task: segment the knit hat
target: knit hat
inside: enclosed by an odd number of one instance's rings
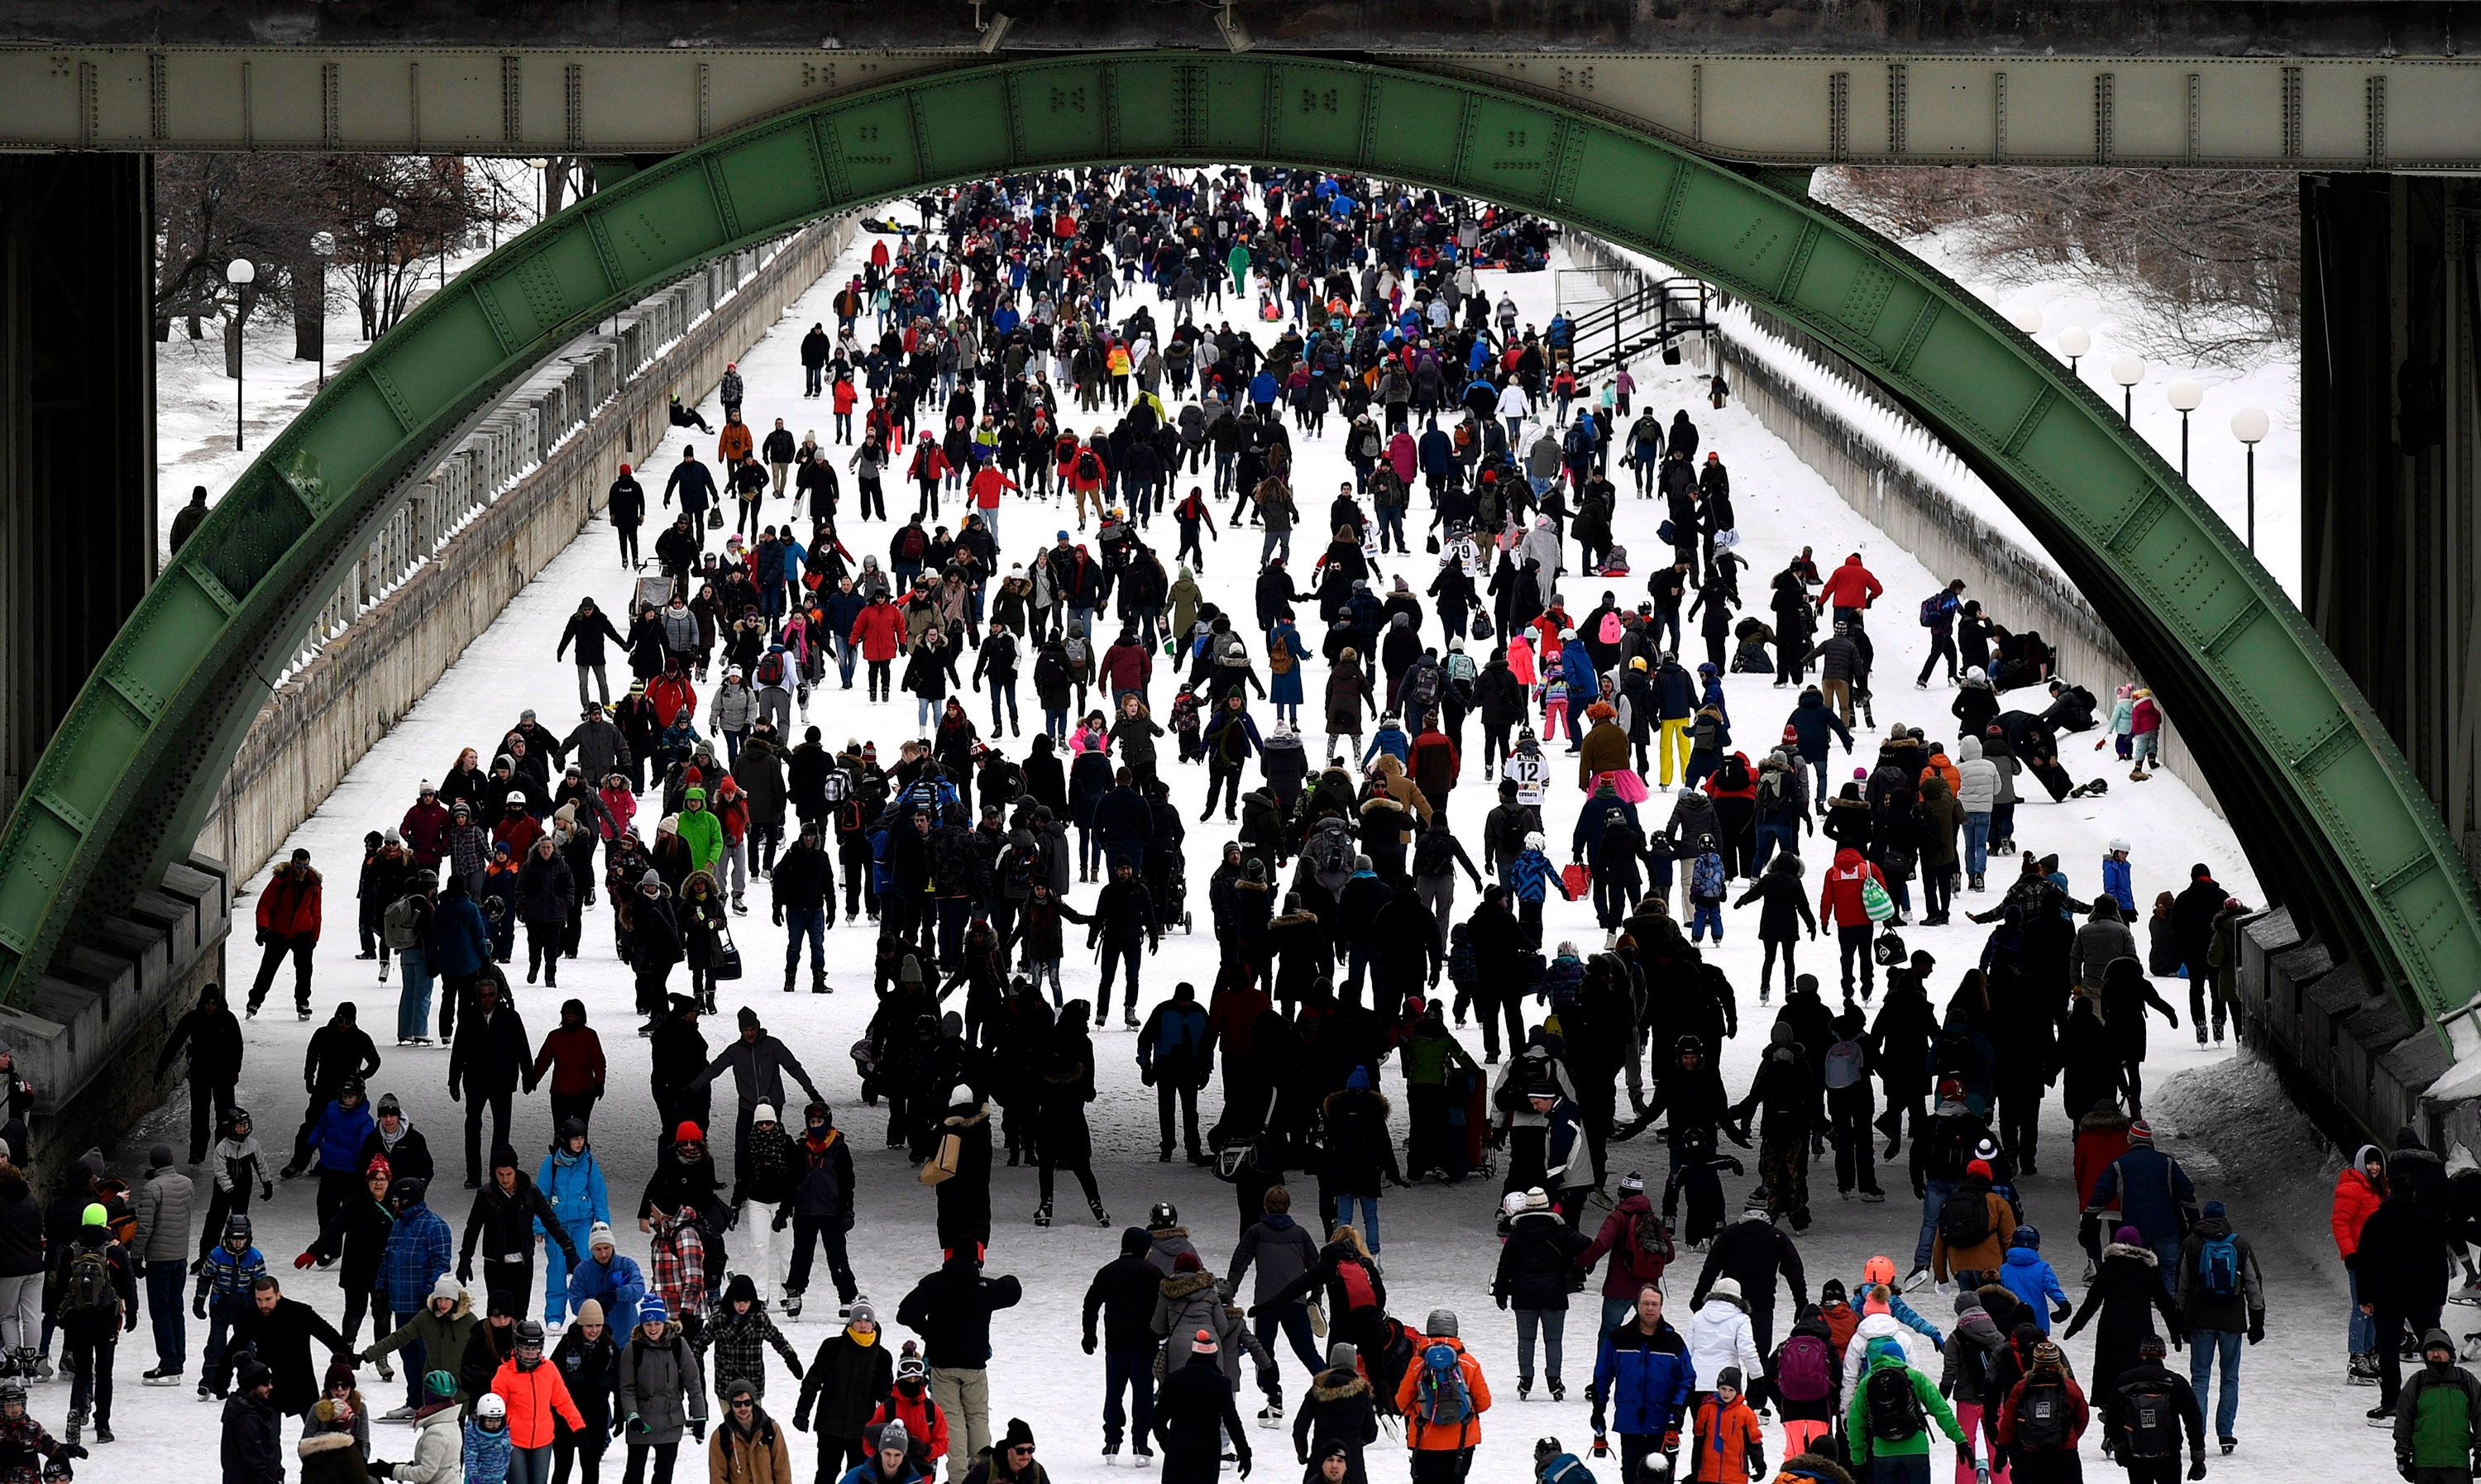
[[[858,1326],[867,1323],[875,1328],[878,1323],[874,1304],[865,1297],[856,1296],[846,1308],[848,1327]]]
[[[605,1323],[605,1314],[599,1300],[588,1298],[575,1310],[575,1322],[581,1325],[601,1325]]]
[[[1029,1424],[1023,1419],[1011,1418],[1000,1444],[1000,1449],[1004,1451],[1018,1446],[1033,1446],[1035,1441]]]
[[[880,1450],[907,1450],[910,1445],[910,1434],[904,1422],[900,1419],[892,1419],[882,1425],[879,1431],[877,1445]]]
[[[441,1299],[456,1300],[462,1296],[463,1290],[452,1273],[442,1273],[434,1282],[430,1296],[433,1300]]]
[[[2112,1240],[2116,1245],[2140,1246],[2144,1245],[2142,1236],[2138,1229],[2132,1225],[2122,1225],[2115,1230]]]
[[[1736,1392],[1743,1391],[1744,1379],[1742,1371],[1737,1366],[1725,1366],[1717,1372],[1715,1390],[1728,1390]]]
[[[673,1135],[673,1143],[703,1142],[703,1131],[695,1121],[684,1120],[676,1126]]]
[[[2202,1216],[2206,1218],[2219,1219],[2227,1217],[2227,1208],[2221,1200],[2208,1200],[2202,1206]]]
[[[639,1314],[639,1320],[641,1325],[649,1323],[669,1322],[669,1313],[663,1299],[657,1295],[650,1295],[641,1302]]]
[[[149,1168],[153,1169],[170,1167],[175,1162],[173,1151],[170,1145],[159,1143],[151,1148],[149,1156]]]
[[[591,1225],[587,1244],[588,1252],[599,1246],[610,1245],[616,1247],[614,1231],[608,1222],[597,1221]]]
[[[1819,1296],[1821,1305],[1829,1303],[1843,1302],[1847,1300],[1847,1290],[1841,1279],[1829,1278],[1820,1286]]]
[[[1717,1280],[1709,1290],[1710,1297],[1729,1300],[1737,1305],[1743,1299],[1740,1285],[1734,1279],[1726,1277]]]
[[[2138,1119],[2131,1123],[2128,1129],[2128,1138],[2131,1146],[2152,1147],[2154,1133],[2148,1120]]]
[[[1356,1367],[1358,1361],[1358,1347],[1350,1341],[1336,1341],[1329,1347],[1327,1358],[1329,1367],[1337,1369],[1351,1370]]]
[[[1219,1347],[1212,1329],[1201,1328],[1194,1332],[1190,1348],[1190,1355],[1206,1354],[1211,1355],[1218,1353]]]
[[[1982,1159],[1976,1159],[1968,1162],[1967,1175],[1977,1176],[1986,1181],[1995,1180],[1995,1174],[1989,1162]]]
[[[1957,1293],[1954,1303],[1955,1312],[1960,1316],[1969,1313],[1979,1310],[1983,1307],[1980,1295],[1976,1289],[1967,1288]]]
[[[2063,1350],[2055,1341],[2045,1340],[2035,1343],[2032,1354],[2033,1364],[2037,1366],[2056,1367],[2062,1365],[2065,1359]]]
[[[1181,1252],[1173,1258],[1173,1270],[1174,1274],[1202,1271],[1202,1263],[1197,1254],[1193,1252]]]
[[[1619,1184],[1619,1188],[1623,1193],[1641,1192],[1644,1188],[1643,1177],[1638,1172],[1631,1171],[1622,1177]]]

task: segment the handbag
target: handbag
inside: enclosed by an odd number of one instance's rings
[[[709,507],[707,518],[707,525],[709,529],[721,529],[725,523],[719,505]]]
[[[1589,893],[1591,882],[1591,873],[1589,868],[1581,862],[1573,862],[1562,869],[1560,882],[1564,893],[1570,900],[1580,899]]]
[[[949,1133],[942,1135],[933,1155],[924,1162],[917,1178],[926,1186],[935,1186],[957,1175],[961,1157],[961,1134]]]
[[[716,960],[709,972],[717,981],[736,980],[743,976],[742,956],[727,928],[718,931]]]

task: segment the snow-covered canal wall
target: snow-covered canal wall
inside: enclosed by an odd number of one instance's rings
[[[833,263],[859,227],[849,216],[814,225],[772,246],[718,261],[571,344],[516,390],[424,479],[417,482],[327,603],[308,643],[248,732],[196,848],[227,864],[235,884],[251,881],[279,844],[324,801],[355,762],[413,706],[544,565],[600,510],[620,463],[641,464],[665,440],[671,394],[693,405]]]

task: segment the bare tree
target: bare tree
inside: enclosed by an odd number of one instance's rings
[[[2300,247],[2295,176],[2262,171],[1974,167],[1942,169],[1843,168],[1834,198],[1856,216],[1902,237],[1956,228],[1980,267],[2004,281],[2069,278],[2111,297],[2129,296],[2142,312],[2128,317],[2119,331],[2149,352],[2207,361],[2299,339]]]

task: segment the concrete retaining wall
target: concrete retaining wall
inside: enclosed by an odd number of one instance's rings
[[[2055,649],[2057,673],[2091,690],[2105,713],[2118,684],[2143,681],[2096,613],[2065,580],[1943,489],[1906,456],[1857,426],[1814,389],[1831,378],[1868,393],[1867,376],[1804,331],[1748,305],[1756,323],[1802,354],[1816,372],[1813,385],[1785,375],[1728,330],[1718,331],[1711,348],[1736,397],[1862,515],[1941,579],[1960,579],[1995,620],[2015,632],[2036,631]],[[1889,592],[1877,611],[1876,711],[1893,721],[1917,719],[1905,702],[1927,643],[1913,615],[1924,592]],[[2163,734],[2163,762],[2219,813],[2221,806],[2174,725]],[[2123,785],[2126,768],[2109,769],[2088,742],[2063,742],[2060,760],[2078,780],[2099,774]],[[1634,270],[1596,239],[1572,231],[1563,239],[1573,258],[1604,271],[1633,275]],[[2008,692],[2001,700],[2013,708],[2039,712],[2049,704],[2046,691],[2034,687]],[[1762,582],[1771,577],[1777,553],[1746,554],[1764,568],[1752,573]],[[1923,699],[1944,714],[1953,693],[1938,690]],[[1873,397],[1892,416],[1910,419],[1890,402]],[[1843,553],[1820,551],[1821,565],[1840,560]]]
[[[858,228],[849,218],[796,233],[769,260],[752,251],[713,265],[619,317],[609,330],[579,339],[532,378],[415,488],[341,586],[313,636],[325,636],[262,710],[241,749],[197,847],[232,865],[235,883],[250,884],[285,839],[599,509],[620,462],[641,463],[664,442],[669,395],[694,403],[828,270]]]

